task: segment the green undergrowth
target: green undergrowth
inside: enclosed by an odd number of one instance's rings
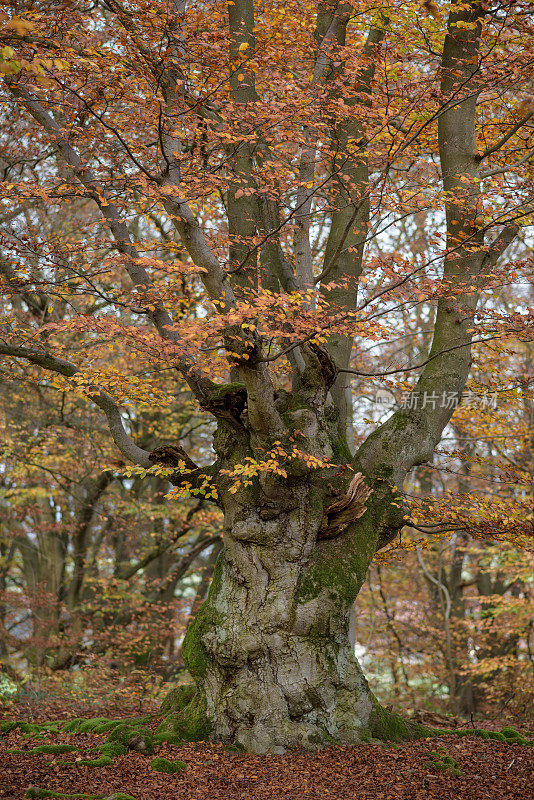
[[[124,755],[128,752],[128,747],[119,742],[107,741],[105,743],[100,745],[94,748],[100,752],[102,756],[114,757]]]
[[[57,745],[41,745],[36,747],[29,751],[33,753],[54,754],[60,754],[75,751],[79,749],[76,746],[63,744],[59,744]]]
[[[186,763],[180,760],[172,761],[161,757],[151,759],[150,765],[152,769],[158,772],[169,774],[173,774],[184,771],[187,767]]]
[[[115,793],[104,799],[106,800],[135,800],[137,799],[132,796],[124,793],[118,792],[120,793]]]
[[[84,798],[84,800],[104,800],[103,795],[96,795],[81,793],[72,793],[68,794],[35,787],[30,787],[26,792],[26,798],[62,798],[65,800],[74,800],[80,798]]]
[[[112,720],[102,717],[87,719],[78,718],[63,722],[32,723],[14,720],[3,720],[0,724],[0,737],[18,729],[26,739],[37,739],[36,745],[28,750],[16,748],[5,751],[12,754],[43,754],[56,755],[78,751],[80,747],[68,744],[38,744],[39,738],[57,733],[105,735],[105,741],[93,748],[85,758],[77,763],[87,767],[97,768],[110,766],[115,758],[125,755],[132,750],[147,756],[153,756],[155,744],[169,743],[179,747],[186,742],[209,740],[210,724],[207,718],[205,696],[192,683],[174,688],[164,700],[162,706],[163,720],[154,734],[146,724],[154,720],[153,714],[125,720]],[[500,731],[490,731],[479,728],[449,729],[428,727],[412,721],[384,708],[376,701],[373,706],[368,732],[363,742],[393,746],[397,742],[442,736],[473,737],[501,742],[505,744],[534,747],[534,739],[529,739],[510,726],[503,727]],[[244,752],[241,746],[229,743],[225,747],[226,752]],[[151,763],[171,764],[184,762],[170,762],[156,758]],[[175,771],[186,768],[180,765]]]
[[[493,740],[503,742],[509,744],[519,744],[530,747],[534,747],[534,739],[528,739],[512,727],[503,727],[500,732],[481,729],[447,729],[431,728],[431,735],[437,736],[448,735],[453,735],[459,737],[473,736],[487,740]]]
[[[444,748],[438,748],[438,749],[429,753],[433,760],[427,762],[425,766],[430,769],[434,769],[458,777],[462,777],[463,773],[460,769],[457,761],[449,755],[443,754]]]
[[[106,800],[135,800],[137,799],[128,794],[123,793],[119,792],[120,793],[115,793],[104,799]]]
[[[112,757],[106,755],[102,755],[94,759],[84,759],[78,762],[79,765],[95,768],[105,767],[111,765],[113,760]]]
[[[88,733],[102,734],[123,726],[135,727],[141,725],[145,725],[153,719],[152,715],[145,715],[140,717],[127,720],[111,720],[106,718],[100,717],[88,719],[76,718],[67,722],[62,724],[62,731],[79,734]]]
[[[109,732],[108,741],[111,743],[116,742],[128,748],[148,755],[153,752],[154,744],[154,738],[150,729],[138,721],[133,723],[125,722],[117,725]]]
[[[132,795],[126,794],[121,792],[106,796],[81,793],[64,793],[35,787],[31,787],[26,792],[26,798],[61,798],[64,800],[76,800],[80,799],[89,800],[137,800]]]
[[[44,723],[40,724],[9,720],[0,723],[0,735],[5,735],[19,728],[26,738],[36,738],[53,733],[88,734],[108,734],[106,741],[92,749],[96,756],[78,761],[80,765],[97,768],[111,765],[115,757],[125,755],[129,749],[148,755],[153,754],[153,734],[145,724],[153,719],[150,714],[127,720],[111,720],[101,717],[87,719],[77,718],[64,722]],[[64,744],[48,744],[35,747],[29,750],[13,749],[6,751],[13,754],[48,754],[55,755],[79,750],[77,746]]]
[[[178,746],[185,741],[204,741],[208,739],[211,728],[206,711],[206,702],[204,694],[192,684],[174,689],[164,700],[162,706],[162,711],[165,715],[164,708],[168,710],[164,720],[157,729],[154,738],[154,743],[159,744],[164,742],[174,744]],[[168,712],[172,709],[172,714]]]
[[[225,745],[223,748],[225,751],[233,753],[241,753],[246,752],[245,748],[242,744],[238,743],[234,743],[234,744]]]
[[[383,708],[373,695],[372,697],[373,707],[371,715],[369,727],[369,735],[367,741],[371,739],[379,740],[385,742],[395,742],[415,739],[426,738],[432,735],[432,730],[420,724],[404,718],[398,714],[387,710]]]
[[[48,733],[55,733],[59,734],[61,731],[61,723],[54,722],[40,723],[33,723],[17,720],[5,720],[0,723],[0,735],[6,735],[18,728],[25,736],[34,738],[40,736],[46,735]]]
[[[196,690],[196,687],[194,683],[179,685],[170,691],[169,691],[161,703],[160,709],[162,716],[165,716],[172,713],[177,710],[182,709],[192,700]]]

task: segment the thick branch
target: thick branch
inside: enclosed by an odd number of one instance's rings
[[[333,127],[330,146],[333,152],[331,172],[333,179],[330,202],[332,208],[330,229],[325,250],[321,287],[324,297],[333,309],[354,309],[357,303],[358,281],[361,274],[363,253],[369,218],[369,170],[365,130],[361,111],[368,106],[375,69],[375,61],[377,50],[385,35],[385,27],[371,27],[362,54],[367,64],[361,68],[357,83],[352,89],[353,97],[348,96],[345,102],[353,108],[353,114]],[[349,374],[340,374],[332,389],[332,397],[339,414],[340,434],[345,436],[349,448],[353,449],[352,414]],[[352,337],[344,335],[332,335],[326,347],[339,368],[349,367],[353,344]],[[346,23],[338,32],[340,46],[344,45]]]

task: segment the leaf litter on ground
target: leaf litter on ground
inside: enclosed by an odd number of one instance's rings
[[[159,744],[152,755],[131,750],[115,756],[109,764],[87,766],[108,737],[106,732],[45,731],[36,739],[18,727],[0,736],[0,800],[18,800],[27,797],[54,797],[65,800],[81,797],[151,800],[323,800],[509,800],[530,800],[534,770],[534,749],[519,743],[509,743],[470,736],[445,735],[411,742],[363,744],[349,747],[333,746],[318,752],[299,750],[284,755],[258,756],[240,752],[219,743],[187,743],[180,746]],[[32,708],[32,723],[58,719],[57,708]],[[100,715],[93,709],[76,710],[80,717],[93,718]],[[0,713],[0,718],[17,719],[17,708]],[[161,772],[154,768],[154,762],[177,766]],[[28,706],[18,709],[19,718],[28,721]],[[138,716],[132,711],[121,718]]]

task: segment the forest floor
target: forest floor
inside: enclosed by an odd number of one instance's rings
[[[118,792],[138,800],[319,800],[434,800],[460,799],[471,800],[530,800],[534,783],[534,748],[492,740],[451,735],[398,744],[365,744],[349,747],[334,746],[319,752],[295,751],[286,755],[258,756],[229,751],[219,744],[196,743],[177,746],[160,744],[150,756],[131,751],[115,758],[109,766],[91,767],[80,764],[81,760],[95,758],[92,748],[106,741],[106,733],[44,733],[36,740],[17,728],[0,737],[0,799],[5,800],[42,796],[69,798],[84,792],[94,798],[108,798]],[[34,722],[103,716],[102,709],[82,707],[25,706],[0,709],[0,719],[21,719]],[[150,762],[156,757],[184,761],[186,768],[174,775],[154,771]],[[73,745],[77,750],[61,753],[30,753],[36,745]],[[133,708],[114,712],[107,707],[105,716],[113,719],[139,715]]]

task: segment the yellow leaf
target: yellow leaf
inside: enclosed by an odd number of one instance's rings
[[[29,32],[35,28],[34,24],[27,20],[15,17],[7,23],[4,27],[4,29],[9,30],[13,30],[19,35],[24,35]]]

